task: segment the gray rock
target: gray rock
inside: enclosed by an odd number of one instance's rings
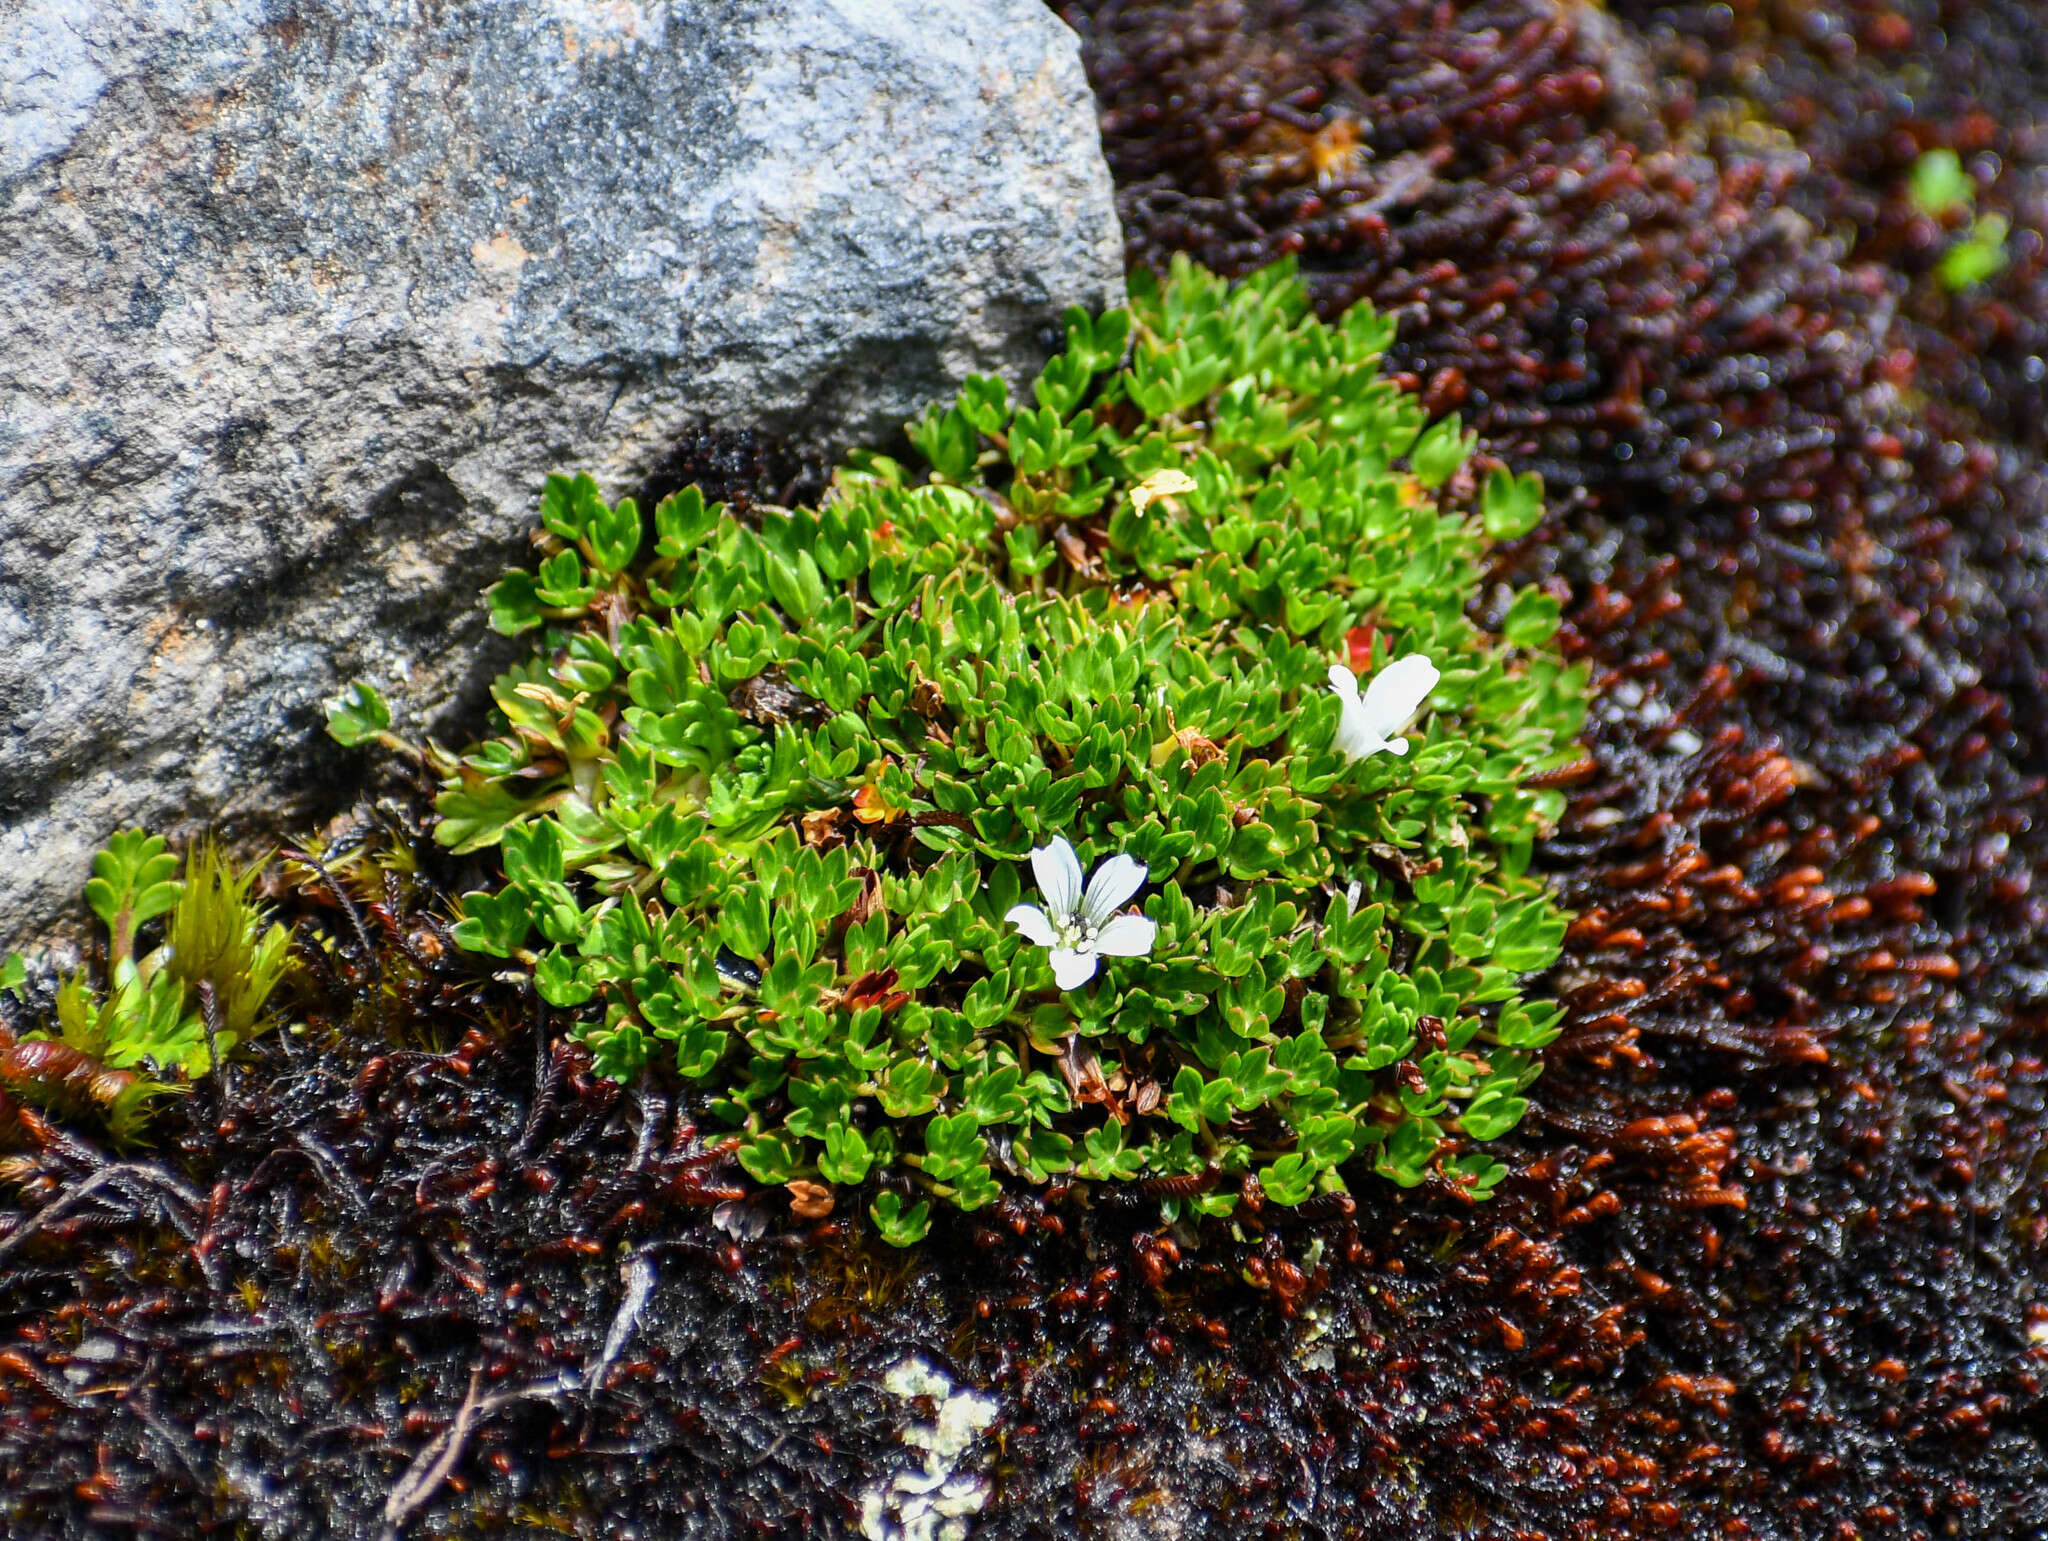
[[[374,679],[412,725],[440,722],[471,686],[484,633],[477,591],[520,555],[547,471],[583,467],[618,496],[696,423],[753,424],[801,446],[880,440],[971,371],[1027,379],[1062,308],[1121,299],[1121,243],[1074,38],[1035,0],[513,0],[498,3],[20,0],[0,17],[0,940],[21,938],[76,902],[92,848],[115,827],[304,818],[322,755],[318,703],[351,675]]]

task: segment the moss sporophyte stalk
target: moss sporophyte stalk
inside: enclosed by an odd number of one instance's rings
[[[588,477],[552,477],[543,498],[544,557],[490,590],[493,624],[536,645],[495,687],[497,733],[459,755],[425,751],[444,773],[437,838],[458,853],[500,848],[504,886],[464,897],[461,945],[522,963],[612,1076],[632,1077],[657,1053],[703,1089],[757,1181],[870,1193],[869,1213],[892,1242],[917,1240],[936,1201],[974,1210],[1012,1183],[1149,1181],[1179,1211],[1225,1216],[1248,1197],[1293,1206],[1372,1171],[1407,1186],[1435,1176],[1483,1199],[1504,1173],[1482,1146],[1516,1124],[1561,1010],[1522,991],[1557,955],[1567,919],[1528,869],[1532,842],[1562,804],[1531,781],[1576,759],[1586,677],[1552,650],[1558,603],[1534,588],[1514,596],[1497,637],[1469,620],[1489,542],[1526,535],[1542,517],[1541,485],[1496,468],[1474,489],[1470,436],[1376,373],[1394,325],[1365,307],[1322,325],[1287,265],[1235,286],[1179,263],[1162,283],[1139,275],[1129,312],[1068,316],[1067,345],[1019,405],[999,380],[975,379],[910,430],[926,468],[852,455],[816,507],[732,512],[687,488],[652,511],[606,503]],[[391,737],[384,704],[361,686],[332,709],[344,741]]]

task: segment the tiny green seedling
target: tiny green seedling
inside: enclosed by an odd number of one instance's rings
[[[2008,266],[2005,244],[2010,223],[2003,215],[1988,213],[1975,216],[1966,234],[1944,252],[1936,268],[1936,277],[1944,289],[1956,293],[1986,281]],[[1976,187],[1954,150],[1939,147],[1922,154],[1913,167],[1907,195],[1917,211],[1937,221],[1968,214],[1975,208]]]
[[[2010,225],[2003,215],[1985,214],[1975,220],[1967,236],[1944,253],[1937,271],[1942,285],[1953,293],[1986,281],[2004,269],[2009,260],[2004,246]]]
[[[1945,147],[1925,151],[1916,162],[1909,179],[1908,196],[1915,209],[1932,218],[1940,219],[1972,207],[1975,196],[1975,184],[1964,170],[1957,152]]]

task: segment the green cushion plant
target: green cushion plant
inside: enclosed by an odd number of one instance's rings
[[[1527,534],[1543,511],[1536,478],[1461,474],[1472,439],[1376,372],[1394,325],[1363,306],[1322,325],[1286,265],[1236,285],[1180,263],[1163,283],[1138,275],[1129,312],[1068,315],[1067,342],[1022,405],[984,378],[910,430],[927,469],[854,454],[816,507],[734,513],[688,488],[652,511],[606,503],[588,477],[552,477],[543,498],[544,558],[490,591],[494,625],[537,644],[495,687],[499,732],[445,765],[438,838],[459,852],[501,847],[505,886],[465,897],[461,944],[529,965],[544,999],[574,1013],[604,1072],[624,1078],[659,1053],[706,1090],[756,1180],[876,1187],[869,1213],[891,1242],[921,1237],[934,1200],[977,1209],[1009,1182],[1155,1183],[1175,1210],[1227,1216],[1248,1194],[1294,1206],[1368,1168],[1407,1186],[1435,1175],[1484,1198],[1504,1172],[1480,1147],[1517,1123],[1560,1008],[1524,997],[1523,980],[1555,959],[1567,921],[1527,864],[1558,797],[1529,781],[1574,759],[1586,677],[1552,650],[1558,604],[1534,589],[1513,596],[1498,637],[1469,619],[1489,541]],[[388,737],[384,706],[362,686],[335,707],[337,737]]]

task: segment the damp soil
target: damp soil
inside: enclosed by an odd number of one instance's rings
[[[1075,4],[1134,263],[1186,252],[1229,272],[1293,254],[1328,312],[1364,297],[1402,317],[1393,367],[1480,428],[1484,454],[1546,475],[1556,511],[1500,568],[1555,585],[1601,690],[1567,817],[1541,858],[1580,917],[1550,984],[1571,1010],[1493,1202],[1363,1183],[1352,1214],[1254,1216],[1241,1235],[1163,1230],[1154,1203],[1038,1191],[942,1224],[917,1252],[891,1253],[836,1217],[808,1225],[750,1187],[679,1087],[605,1084],[517,984],[480,972],[448,943],[445,900],[468,876],[395,856],[422,834],[418,788],[376,788],[334,831],[367,852],[350,874],[276,896],[306,936],[305,1032],[276,1035],[160,1119],[155,1148],[123,1158],[1,1103],[17,1192],[0,1243],[0,1506],[10,1535],[834,1536],[858,1533],[862,1492],[917,1465],[881,1373],[910,1351],[999,1397],[976,1536],[2029,1537],[2048,1525],[2048,794],[2042,221],[2043,73],[1997,64],[2043,48],[2032,6],[1353,4]],[[1929,277],[1938,243],[1901,201],[1903,171],[1932,143],[1986,157],[1987,202],[2013,217],[2012,266],[1977,294],[1946,296]],[[769,449],[712,434],[679,449],[674,472],[773,495]]]

